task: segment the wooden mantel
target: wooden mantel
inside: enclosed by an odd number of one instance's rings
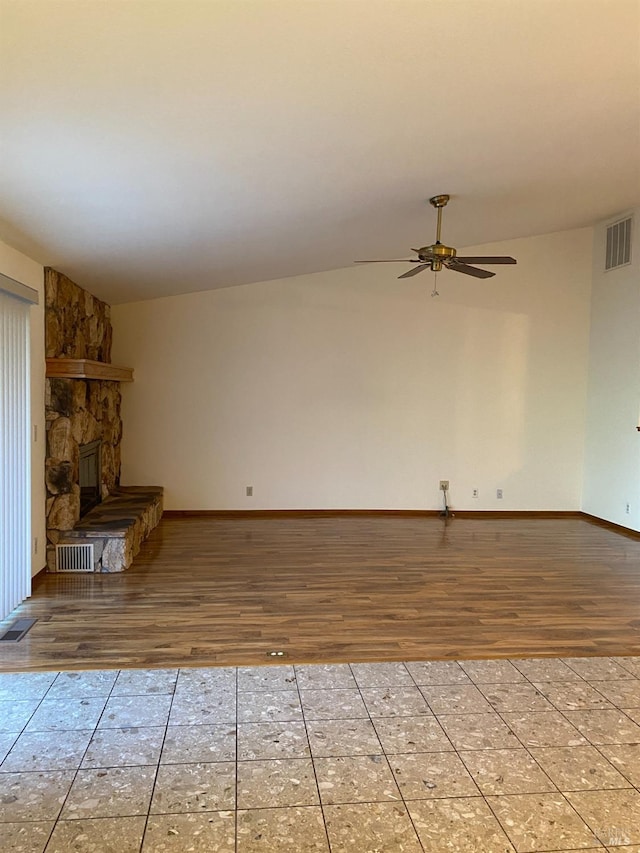
[[[133,368],[123,367],[88,359],[60,358],[46,358],[46,377],[53,378],[88,379],[125,382],[133,381]]]

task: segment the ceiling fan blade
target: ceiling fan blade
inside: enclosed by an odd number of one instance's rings
[[[462,263],[471,264],[479,263],[490,264],[516,264],[517,262],[514,258],[507,256],[475,256],[471,257],[467,256],[464,257],[456,256],[455,260]]]
[[[450,263],[446,264],[447,268],[453,271],[459,272],[479,278],[483,279],[495,276],[495,273],[490,271],[484,270],[461,263]]]
[[[400,279],[411,277],[419,273],[424,270],[432,268],[430,264],[422,264],[419,266],[412,269],[397,277]]]
[[[353,263],[386,263],[390,262],[397,263],[421,263],[419,259],[384,259],[380,260],[357,260]]]

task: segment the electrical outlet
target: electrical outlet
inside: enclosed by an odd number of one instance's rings
[[[34,537],[34,555],[37,555],[38,551],[38,537]]]
[[[626,507],[625,510],[626,514],[630,514],[630,503],[626,503]]]
[[[501,489],[497,489],[496,491],[496,495],[497,499],[503,499],[503,490]]]
[[[250,497],[253,496],[253,486],[246,486],[246,496]]]
[[[475,487],[472,491],[472,496],[475,500],[476,499],[479,497],[479,490],[476,488]]]
[[[439,482],[439,486],[440,490],[444,491],[448,491],[449,489],[449,481],[447,480],[440,480]]]

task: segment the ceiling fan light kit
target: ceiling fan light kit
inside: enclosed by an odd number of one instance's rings
[[[398,276],[399,279],[411,277],[425,270],[430,270],[435,273],[439,272],[444,268],[469,275],[478,278],[490,278],[496,273],[471,265],[478,263],[491,265],[496,264],[513,264],[517,263],[514,258],[507,256],[458,256],[455,248],[447,246],[441,242],[442,210],[450,200],[450,196],[446,194],[439,194],[430,198],[429,202],[437,211],[436,239],[432,245],[411,250],[419,257],[410,259],[401,259],[356,261],[356,263],[411,263],[419,265]]]

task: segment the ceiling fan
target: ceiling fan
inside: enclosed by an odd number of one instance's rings
[[[458,256],[455,248],[444,245],[440,240],[441,230],[442,210],[450,200],[450,196],[446,194],[440,194],[429,199],[431,205],[437,209],[437,219],[436,240],[434,244],[417,249],[411,249],[419,256],[415,259],[400,259],[356,261],[356,263],[384,263],[388,262],[417,264],[419,265],[398,276],[399,279],[410,277],[426,270],[438,272],[445,268],[479,278],[488,278],[494,276],[494,272],[482,269],[471,265],[476,263],[489,264],[516,264],[517,260],[508,256]]]

